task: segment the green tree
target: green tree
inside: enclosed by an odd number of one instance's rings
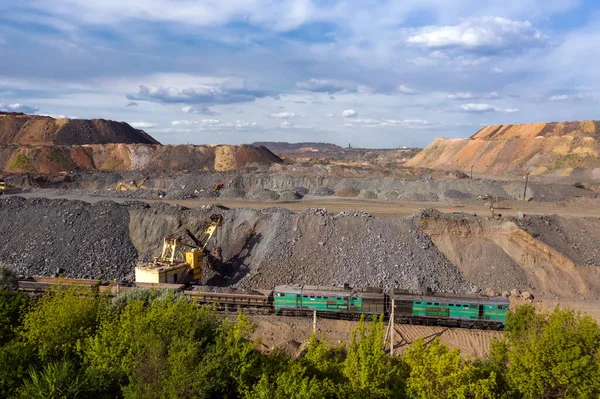
[[[132,299],[103,315],[101,324],[96,336],[88,338],[82,346],[84,363],[94,378],[99,390],[108,393],[116,393],[124,386],[123,393],[128,397],[195,397],[201,388],[202,381],[198,380],[198,369],[203,355],[209,345],[214,342],[218,321],[214,313],[210,309],[198,308],[196,304],[180,294],[168,292],[157,296],[149,302],[145,299]]]
[[[39,357],[44,361],[74,356],[79,341],[94,334],[97,324],[99,312],[105,299],[94,296],[89,289],[80,289],[76,288],[62,289],[58,288],[47,292],[24,317],[22,337],[37,349]]]
[[[78,370],[71,360],[67,359],[64,359],[46,364],[42,370],[38,371],[31,369],[30,374],[30,379],[26,380],[23,386],[19,391],[20,397],[24,399],[74,399],[92,396],[87,377]]]
[[[316,334],[312,334],[309,340],[306,352],[302,359],[302,363],[309,369],[310,373],[315,375],[322,379],[328,378],[335,382],[339,382],[345,378],[343,374],[343,360],[345,356],[345,349],[344,345],[338,346],[337,347],[326,341],[324,338],[318,339]]]
[[[38,361],[35,349],[26,343],[15,339],[5,345],[0,347],[0,398],[10,398],[16,396],[17,391],[22,385],[24,380],[28,379],[30,369],[36,365]]]
[[[367,328],[363,317],[352,334],[347,354],[343,367],[343,372],[348,381],[348,387],[357,397],[372,398],[402,397],[404,392],[405,368],[400,359],[387,355],[383,347],[385,326],[382,317],[374,316]]]
[[[6,289],[0,289],[0,345],[6,344],[15,337],[15,331],[21,324],[29,302],[29,298],[21,292],[14,291],[10,291]]]
[[[498,358],[504,358],[506,370],[506,377],[510,386],[526,398],[597,398],[600,394],[600,372],[599,365],[600,329],[597,323],[589,316],[582,316],[574,311],[557,307],[550,313],[536,313],[533,306],[526,305],[518,308],[515,312],[510,314],[506,326],[506,339],[495,348]]]
[[[202,360],[202,366],[200,370],[200,377],[205,383],[203,391],[206,397],[235,398],[241,395],[247,395],[261,378],[265,364],[265,358],[256,349],[256,343],[250,341],[249,337],[255,326],[246,316],[240,313],[237,320],[224,319],[219,327],[214,345],[210,346]]]
[[[329,378],[321,379],[314,375],[311,376],[307,368],[298,361],[294,361],[287,364],[282,364],[280,370],[274,375],[263,374],[257,384],[253,387],[252,391],[246,393],[244,397],[248,399],[311,399],[315,398],[328,399],[343,397],[339,386],[336,386]]]
[[[17,279],[15,274],[9,269],[5,266],[0,264],[0,290],[12,290],[16,289],[17,285]]]
[[[463,360],[458,349],[451,350],[437,338],[427,345],[422,339],[415,341],[403,357],[410,369],[410,375],[406,384],[409,397],[423,399],[437,398],[441,399],[446,398],[492,398],[496,397],[495,391],[496,385],[494,372],[487,376],[483,376],[479,369],[468,359]]]

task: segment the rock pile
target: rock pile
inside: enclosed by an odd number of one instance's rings
[[[105,278],[132,279],[138,253],[129,238],[129,214],[127,208],[110,201],[103,201],[91,204],[78,201],[35,199],[26,200],[19,197],[11,197],[0,200],[0,262],[22,275],[41,275],[52,276],[60,273],[66,277],[93,278],[100,276]]]

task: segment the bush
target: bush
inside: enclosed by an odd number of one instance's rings
[[[101,307],[105,305],[105,299],[100,297],[94,297],[89,289],[68,288],[70,289],[55,288],[48,292],[41,298],[33,309],[24,316],[22,337],[37,349],[39,357],[44,361],[74,356],[79,341],[94,334],[97,324]]]
[[[31,370],[29,380],[25,381],[24,385],[19,391],[21,398],[33,399],[37,398],[41,399],[56,398],[85,398],[93,396],[91,390],[89,379],[76,368],[72,361],[63,358],[62,360],[46,364],[41,371]]]
[[[15,274],[9,269],[3,265],[0,265],[0,289],[13,290],[17,288],[18,282]]]
[[[581,189],[585,189],[585,186],[580,182],[576,182],[572,185],[575,187]]]
[[[507,320],[505,339],[493,346],[492,357],[496,363],[496,369],[504,373],[509,387],[521,397],[528,398],[548,397],[557,398],[597,398],[600,394],[600,327],[590,316],[583,316],[571,310],[558,308],[549,313],[537,313],[532,305],[525,305],[516,309]]]
[[[335,191],[335,196],[342,197],[356,197],[358,196],[360,192],[358,189],[351,187],[345,187],[339,189]]]
[[[28,297],[21,292],[11,291],[4,289],[0,289],[0,345],[6,344],[15,337],[15,330],[20,327],[28,305],[30,302]]]

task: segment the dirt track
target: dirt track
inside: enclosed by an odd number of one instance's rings
[[[178,200],[141,200],[147,202],[160,202],[172,204],[178,204],[190,208],[197,208],[204,205],[217,203],[230,208],[238,208],[261,209],[272,207],[281,207],[297,212],[310,208],[325,208],[330,212],[336,213],[354,209],[366,212],[378,217],[405,217],[425,208],[433,208],[445,213],[459,212],[486,216],[490,215],[490,209],[484,202],[464,201],[457,201],[453,203],[417,202],[391,202],[372,200],[351,199],[331,197],[306,197],[302,200],[290,202],[280,201],[264,202],[225,200],[219,199],[215,201],[208,199]],[[495,208],[497,212],[507,216],[516,216],[519,211],[529,214],[556,214],[562,216],[585,217],[600,217],[600,202],[597,207],[571,205],[563,206],[545,203],[509,201],[499,203]],[[106,199],[102,197],[45,194],[42,190],[30,193],[22,193],[18,195],[28,198],[42,197],[80,200],[88,202],[96,202]],[[109,198],[117,202],[124,202],[130,200],[126,198]]]

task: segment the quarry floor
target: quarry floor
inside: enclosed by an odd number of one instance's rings
[[[210,199],[167,200],[147,199],[139,200],[150,203],[161,203],[178,204],[192,209],[215,203],[230,208],[238,208],[261,209],[272,207],[281,207],[296,212],[300,212],[309,208],[326,208],[329,212],[336,213],[354,209],[369,213],[377,217],[405,217],[425,208],[433,208],[445,213],[460,212],[486,217],[490,216],[490,210],[485,201],[459,200],[452,202],[390,202],[378,200],[352,199],[333,197],[313,197],[307,196],[300,201],[281,201],[261,202],[219,199],[215,201]],[[583,217],[600,217],[600,201],[593,204],[580,205],[569,203],[526,202],[511,200],[507,200],[498,203],[495,207],[496,212],[508,216],[517,216],[519,211],[529,214],[556,214],[560,216]],[[108,199],[117,202],[131,201],[131,199],[109,197],[72,195],[68,193],[58,195],[53,189],[46,193],[42,189],[34,192],[28,192],[17,194],[25,198],[35,198],[40,197],[52,199],[61,199],[80,200],[92,203]]]

